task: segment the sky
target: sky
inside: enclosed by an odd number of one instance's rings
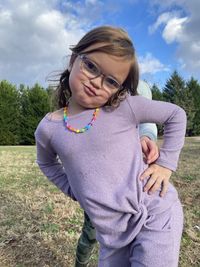
[[[133,41],[136,51],[139,63],[140,71],[140,78],[145,80],[151,84],[156,83],[161,90],[166,82],[175,69],[186,81],[192,76],[200,81],[200,18],[199,14],[200,6],[200,0],[166,0],[162,1],[158,0],[110,0],[106,1],[98,0],[81,0],[83,1],[61,0],[0,0],[0,80],[5,79],[17,85],[24,84],[28,86],[33,86],[36,82],[47,88],[49,84],[47,77],[53,72],[59,72],[66,69],[70,54],[70,46],[75,45],[85,33],[95,27],[103,25],[110,25],[121,27],[126,30]]]

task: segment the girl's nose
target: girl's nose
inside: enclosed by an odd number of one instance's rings
[[[99,77],[96,77],[90,80],[90,82],[92,85],[93,86],[98,89],[101,89],[102,87],[103,81],[103,77],[101,76],[97,76]]]

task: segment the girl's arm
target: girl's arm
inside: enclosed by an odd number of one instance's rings
[[[156,164],[160,165],[173,171],[175,171],[177,167],[180,151],[184,144],[185,135],[186,127],[186,115],[184,110],[178,106],[174,104],[166,102],[160,101],[150,100],[145,98],[141,96],[129,96],[127,100],[131,110],[131,115],[135,117],[136,123],[138,126],[140,123],[151,122],[164,125],[164,141],[160,149],[160,153],[159,157],[156,161]]]
[[[164,124],[164,141],[160,151],[160,156],[155,164],[151,164],[143,174],[142,173],[141,179],[151,176],[144,188],[144,191],[149,191],[147,192],[152,193],[159,189],[162,183],[162,189],[159,195],[163,196],[167,192],[169,181],[172,171],[176,170],[178,160],[181,149],[184,143],[184,139],[186,127],[186,116],[184,111],[179,107],[173,104],[159,101],[146,101],[139,97],[134,98],[130,98],[130,101],[128,101],[134,116],[138,123],[142,121],[152,121]]]
[[[65,171],[64,168],[59,160],[57,155],[53,149],[51,145],[51,132],[49,128],[51,126],[47,125],[51,122],[46,121],[43,119],[38,126],[36,130],[35,134],[37,153],[37,162],[41,170],[46,177],[54,184],[65,194],[72,198],[74,200],[76,200],[69,185],[67,176]]]

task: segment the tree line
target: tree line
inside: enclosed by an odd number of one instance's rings
[[[22,84],[18,87],[3,79],[0,83],[0,145],[31,145],[35,144],[34,136],[34,132],[39,122],[44,116],[47,113],[56,109],[56,103],[54,99],[54,90],[50,87],[46,89],[36,83],[33,87],[29,87]],[[153,99],[174,103],[182,107],[186,112],[188,121],[186,135],[191,136],[200,135],[200,85],[197,80],[192,77],[187,82],[179,75],[177,71],[174,71],[166,82],[165,86],[161,91],[155,83],[152,87],[152,91]],[[158,125],[159,133],[162,134],[162,128]]]
[[[167,81],[162,91],[154,84],[151,89],[152,91],[152,95],[153,99],[158,100],[170,102],[178,105],[184,109],[187,115],[187,123],[186,136],[195,136],[200,135],[200,85],[198,81],[193,77],[186,81],[179,75],[177,71],[174,71],[171,76]],[[159,133],[162,133],[162,127],[158,126]]]
[[[35,143],[34,138],[34,132],[39,122],[43,117],[47,113],[52,109],[50,102],[50,89],[45,89],[38,84],[36,84],[30,88],[20,84],[19,88],[5,80],[0,82],[0,145],[32,145]]]

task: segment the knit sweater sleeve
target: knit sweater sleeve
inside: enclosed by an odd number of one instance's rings
[[[57,154],[54,150],[51,144],[51,140],[52,132],[51,122],[44,118],[39,124],[35,132],[35,136],[37,152],[37,159],[36,161],[44,175],[54,184],[65,194],[67,195],[74,200],[76,200],[74,196],[70,187],[66,173],[63,166],[59,159]]]
[[[184,140],[186,128],[186,115],[184,110],[178,106],[174,104],[166,102],[160,101],[150,100],[145,98],[141,96],[131,96],[127,98],[127,100],[129,105],[133,116],[136,121],[137,125],[140,123],[144,123],[149,122],[164,125],[164,140],[161,146],[159,158],[154,162],[175,172],[177,167],[180,151],[184,144]]]

